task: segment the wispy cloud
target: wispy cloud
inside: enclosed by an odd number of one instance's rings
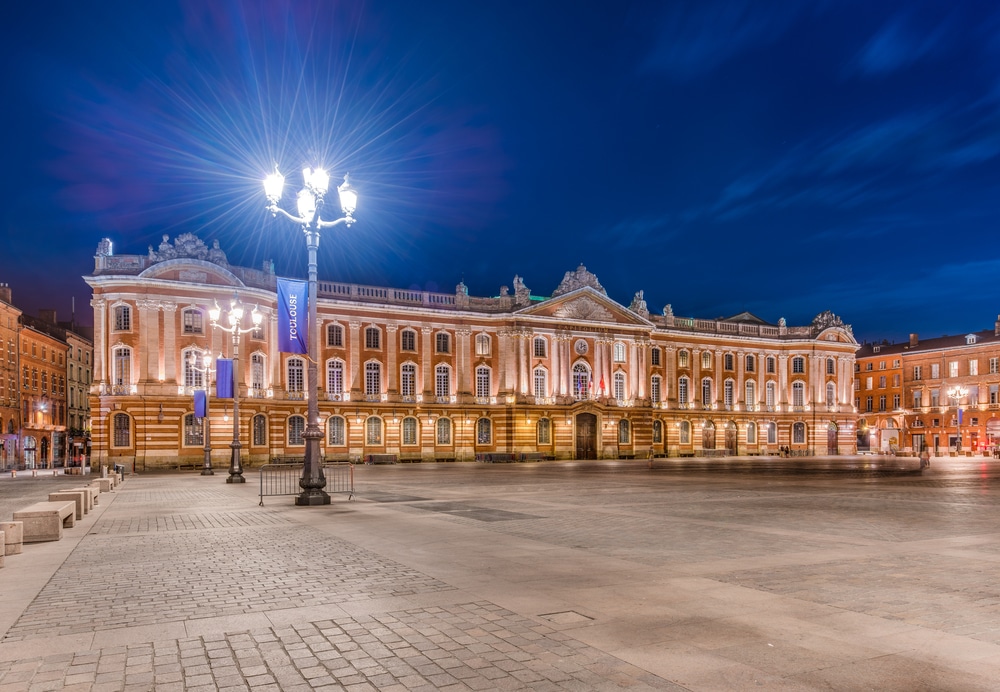
[[[924,34],[916,27],[908,14],[902,13],[892,18],[875,33],[863,48],[858,57],[857,66],[862,73],[869,76],[881,76],[898,71],[920,60],[942,51],[950,38],[950,24],[939,25]]]

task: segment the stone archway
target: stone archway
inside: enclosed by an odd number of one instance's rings
[[[834,455],[838,454],[838,433],[839,429],[836,423],[831,421],[828,426],[827,435],[827,454]]]
[[[703,425],[702,444],[702,448],[706,450],[714,450],[716,447],[716,429],[715,424],[711,421],[706,421]]]
[[[728,421],[725,426],[725,445],[727,454],[734,456],[738,454],[738,429],[736,423],[732,421]]]

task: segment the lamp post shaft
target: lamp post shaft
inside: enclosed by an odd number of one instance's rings
[[[232,375],[233,415],[233,438],[230,446],[232,451],[229,472],[230,476],[226,479],[226,483],[245,483],[241,461],[241,443],[239,437],[239,357],[240,325],[236,323],[232,331],[233,359]]]
[[[330,504],[330,495],[324,491],[326,481],[320,457],[320,441],[322,434],[319,423],[317,357],[316,348],[317,338],[315,333],[317,322],[317,255],[319,243],[318,211],[311,224],[303,227],[308,249],[308,303],[307,316],[308,322],[307,411],[307,425],[303,435],[305,443],[305,450],[302,474],[299,484],[303,491],[296,497],[296,505],[321,505]]]
[[[210,391],[209,376],[207,372],[204,374],[205,380],[205,416],[203,420],[204,450],[204,460],[201,475],[205,476],[214,474],[211,462],[211,437],[210,414],[210,406],[209,402],[210,396]]]

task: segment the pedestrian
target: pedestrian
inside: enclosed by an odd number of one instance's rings
[[[922,450],[920,454],[920,468],[922,469],[930,466],[930,455],[929,448],[925,446]]]

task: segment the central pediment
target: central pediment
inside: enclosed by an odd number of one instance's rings
[[[525,308],[516,313],[520,316],[548,317],[553,319],[580,322],[596,322],[634,326],[650,326],[651,323],[592,287],[588,286]]]

